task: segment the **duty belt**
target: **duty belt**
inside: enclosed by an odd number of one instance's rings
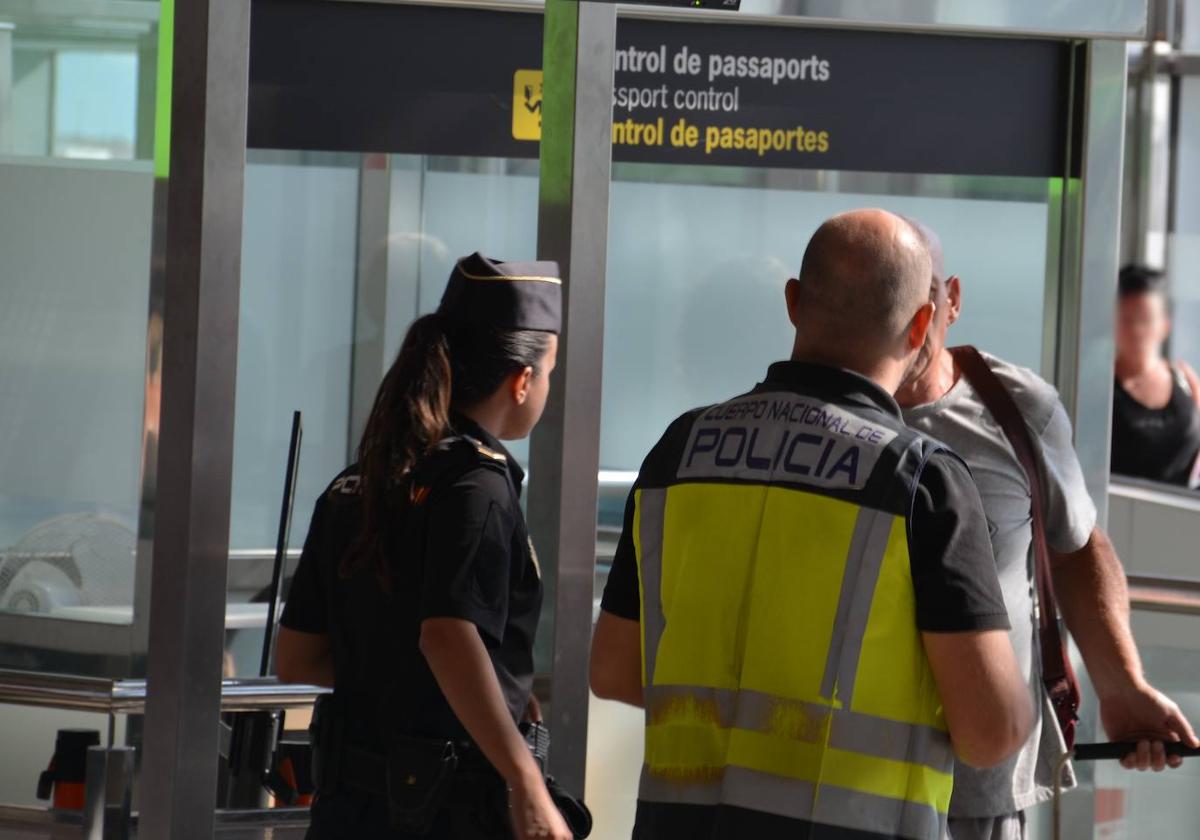
[[[373,795],[388,796],[388,760],[386,755],[347,744],[342,746],[338,764],[338,772],[335,784],[359,790]],[[485,775],[494,776],[498,782],[501,778],[475,745],[469,742],[448,742],[457,758],[455,776],[467,775],[474,776]]]

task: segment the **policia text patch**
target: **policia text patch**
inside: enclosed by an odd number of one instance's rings
[[[726,479],[764,481],[795,481],[830,489],[863,489],[882,452],[898,433],[863,419],[839,407],[786,392],[782,393],[759,393],[708,409],[695,420],[678,472],[679,479]]]

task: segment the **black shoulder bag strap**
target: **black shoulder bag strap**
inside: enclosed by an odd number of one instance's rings
[[[1035,573],[1038,595],[1038,623],[1043,683],[1051,701],[1068,750],[1073,749],[1081,691],[1059,628],[1057,600],[1054,593],[1043,516],[1043,496],[1033,445],[1027,425],[1010,393],[974,346],[965,345],[949,349],[955,361],[1003,431],[1027,477],[1030,489]]]

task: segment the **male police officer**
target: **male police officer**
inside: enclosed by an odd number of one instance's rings
[[[1030,738],[1017,754],[999,766],[986,770],[956,767],[950,826],[952,840],[1013,840],[1026,836],[1023,810],[1051,796],[1054,767],[1065,748],[1061,734],[1041,686],[1032,591],[1030,489],[1026,475],[998,423],[946,347],[947,328],[958,319],[962,306],[960,278],[945,276],[941,244],[933,230],[920,226],[933,258],[932,298],[937,309],[924,354],[896,395],[908,424],[953,446],[971,467],[990,523],[995,560],[1011,622],[1013,643],[1038,714]],[[1096,509],[1089,498],[1072,444],[1070,423],[1053,387],[1031,371],[987,355],[984,360],[1012,396],[1030,432],[1041,484],[1042,512],[1050,554],[1053,583],[1065,619],[1080,648],[1098,694],[1102,721],[1109,736],[1117,740],[1141,740],[1137,753],[1125,758],[1124,766],[1160,770],[1181,760],[1164,754],[1163,740],[1195,741],[1195,735],[1176,705],[1146,682],[1129,626],[1129,605],[1123,570],[1107,537],[1096,525]]]
[[[1033,712],[1013,650],[978,494],[964,464],[940,444],[904,426],[892,394],[918,356],[935,309],[929,298],[930,256],[917,230],[884,210],[864,210],[837,216],[820,227],[807,247],[799,279],[788,282],[785,299],[796,331],[792,360],[771,365],[766,380],[746,395],[679,417],[647,457],[632,493],[592,647],[592,686],[598,695],[645,706],[647,739],[634,838],[848,837],[941,840],[949,804],[954,756],[981,767],[1005,760],[1027,738]]]

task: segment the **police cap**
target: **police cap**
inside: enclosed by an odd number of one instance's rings
[[[553,262],[499,262],[476,253],[459,260],[452,272],[437,313],[453,324],[519,330],[537,330],[558,333],[561,328],[561,281],[557,264]]]

